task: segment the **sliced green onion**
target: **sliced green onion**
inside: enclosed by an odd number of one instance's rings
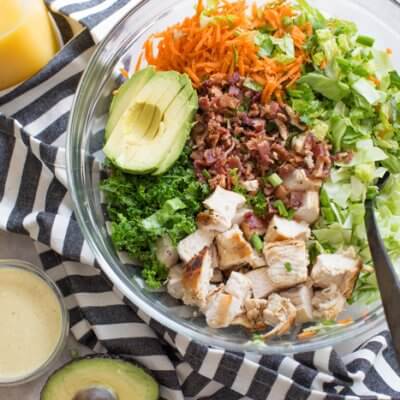
[[[371,37],[363,35],[359,35],[361,36],[358,36],[356,42],[362,45],[366,46],[371,47],[374,45],[375,41],[375,39]]]
[[[261,252],[263,248],[263,242],[260,236],[256,234],[253,234],[250,240],[253,247],[257,252]]]
[[[280,216],[285,217],[287,218],[289,214],[288,215],[288,211],[285,205],[282,200],[276,200],[273,205],[277,210]]]
[[[211,177],[211,176],[209,172],[209,171],[204,169],[202,172],[203,177],[207,179],[210,179]]]
[[[285,262],[284,266],[287,272],[292,272],[293,268],[292,269],[292,264],[289,262]]]
[[[292,220],[294,218],[296,211],[295,209],[291,208],[288,210],[288,214],[287,218],[290,220]]]
[[[280,186],[283,182],[283,181],[278,174],[274,173],[267,177],[267,180],[274,188]]]

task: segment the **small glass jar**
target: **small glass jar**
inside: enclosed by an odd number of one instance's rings
[[[1,0],[0,11],[0,90],[11,87],[29,78],[39,71],[42,67],[46,65],[59,49],[56,33],[49,15],[43,0]]]
[[[69,332],[69,316],[61,293],[57,286],[46,273],[29,263],[17,260],[0,260],[0,279],[4,278],[0,285],[0,306],[7,303],[7,299],[1,299],[1,296],[7,296],[12,286],[13,300],[16,294],[21,294],[22,303],[27,301],[30,298],[34,298],[31,293],[38,294],[37,289],[43,289],[43,298],[49,299],[56,307],[57,312],[58,338],[54,340],[54,347],[48,352],[48,356],[43,355],[42,362],[38,363],[29,370],[24,372],[19,375],[7,376],[0,374],[0,387],[5,386],[13,386],[25,383],[35,379],[46,373],[54,364],[65,347]],[[3,360],[3,371],[7,366],[5,354],[0,354],[0,365]],[[40,315],[36,318],[43,318],[41,322],[42,330],[46,327],[44,315]],[[36,352],[37,344],[33,342],[28,344],[31,350]],[[20,314],[14,317],[24,320]],[[26,278],[25,285],[22,283],[22,278]],[[0,323],[0,330],[2,323],[7,324],[3,319]],[[3,325],[3,329],[6,330],[8,326]],[[49,301],[48,305],[49,309],[52,305]],[[9,313],[13,316],[15,310]],[[17,331],[15,340],[18,340]],[[48,320],[50,329],[50,322],[55,322]],[[29,322],[29,317],[25,319]]]

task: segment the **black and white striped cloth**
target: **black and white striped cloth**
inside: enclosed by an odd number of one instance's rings
[[[114,24],[136,4],[137,0],[48,0],[48,4],[61,31],[65,45],[58,55],[37,75],[13,89],[0,92],[0,229],[28,235],[34,240],[43,266],[58,284],[64,295],[70,313],[72,334],[82,343],[97,351],[129,355],[149,368],[160,383],[162,398],[170,400],[196,399],[233,400],[243,399],[268,400],[400,399],[400,373],[387,331],[374,337],[353,353],[341,358],[330,348],[291,357],[283,356],[251,356],[205,347],[167,329],[145,315],[118,293],[99,270],[74,218],[66,180],[64,153],[65,131],[75,89],[95,46]]]

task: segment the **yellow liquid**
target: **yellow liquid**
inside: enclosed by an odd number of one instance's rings
[[[0,90],[10,87],[19,83],[32,76],[36,73],[45,65],[46,65],[58,50],[58,46],[45,5],[42,0],[0,0]]]
[[[61,308],[56,296],[43,280],[32,273],[27,271],[13,268],[0,268],[0,381],[9,381],[22,378],[34,372],[48,360],[54,351],[60,338],[62,330],[62,317]]]

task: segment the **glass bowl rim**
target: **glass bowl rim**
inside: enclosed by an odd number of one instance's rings
[[[0,259],[0,269],[16,269],[31,273],[40,279],[55,295],[60,307],[61,317],[61,329],[60,336],[54,349],[46,361],[30,373],[24,376],[19,377],[15,379],[5,380],[0,380],[0,387],[9,387],[24,384],[38,378],[46,373],[51,368],[53,364],[58,358],[65,347],[67,339],[69,335],[69,314],[62,294],[59,288],[53,279],[43,270],[31,263],[26,261],[14,259]]]
[[[109,254],[104,254],[98,242],[99,238],[93,218],[87,207],[81,205],[86,203],[87,195],[86,191],[81,192],[77,189],[81,186],[81,150],[75,152],[74,147],[79,125],[76,116],[85,87],[92,78],[92,73],[95,69],[99,59],[106,49],[114,34],[136,13],[151,3],[154,0],[143,0],[125,15],[113,28],[99,44],[92,55],[80,80],[73,102],[69,119],[67,131],[66,159],[68,186],[70,190],[75,214],[79,225],[90,248],[103,271],[120,292],[130,300],[143,312],[164,326],[201,344],[227,350],[243,352],[252,352],[260,354],[290,354],[307,352],[337,345],[349,339],[362,335],[384,324],[385,319],[383,307],[380,301],[374,309],[365,317],[347,326],[341,328],[336,332],[332,332],[303,341],[286,344],[266,344],[260,345],[254,342],[236,343],[204,333],[195,330],[175,321],[143,300],[129,287],[127,278],[120,269],[119,265],[114,263]],[[168,7],[180,5],[181,0],[169,0]],[[164,7],[157,14],[152,16],[155,21],[166,11]],[[140,34],[140,27],[131,33]],[[400,6],[395,0],[390,0],[393,4]],[[80,168],[76,168],[76,160]]]

